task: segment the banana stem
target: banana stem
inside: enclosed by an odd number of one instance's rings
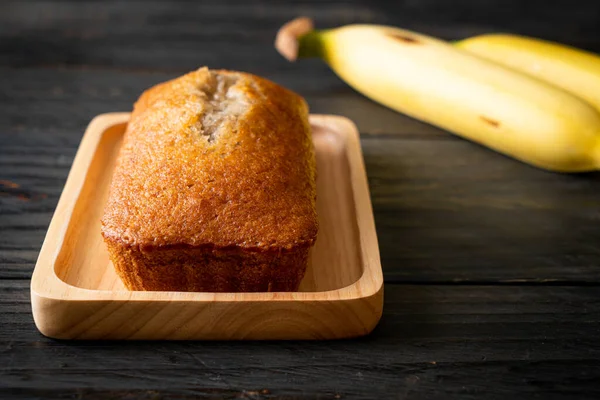
[[[325,49],[324,45],[323,36],[326,31],[322,30],[313,30],[302,36],[297,40],[299,41],[298,58],[309,58],[314,57],[325,58]]]
[[[276,36],[275,43],[275,47],[280,54],[290,61],[294,61],[298,58],[323,57],[325,55],[324,36],[327,30],[314,30],[314,25],[311,19],[306,17],[299,17],[283,25],[279,30]]]

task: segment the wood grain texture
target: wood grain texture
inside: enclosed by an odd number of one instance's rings
[[[44,241],[31,281],[31,296],[33,315],[38,329],[46,336],[63,339],[208,339],[212,340],[237,339],[254,340],[277,339],[328,339],[354,337],[370,333],[380,319],[383,299],[383,280],[376,234],[357,128],[348,120],[340,117],[317,115],[310,116],[319,176],[317,187],[318,196],[319,234],[311,254],[306,274],[297,292],[253,293],[216,293],[127,291],[115,272],[100,234],[100,222],[129,113],[113,113],[97,116],[90,124],[86,131]]]
[[[386,279],[391,282],[419,282],[427,270],[426,280],[441,279],[452,282],[537,282],[600,281],[600,251],[594,243],[598,240],[596,225],[598,216],[600,173],[576,175],[554,174],[534,169],[466,141],[437,141],[413,140],[395,141],[372,139],[363,143]]]
[[[357,22],[392,24],[453,40],[494,30],[536,36],[600,52],[599,3],[594,1],[442,0],[223,1],[209,2],[12,0],[0,4],[0,319],[0,398],[180,399],[203,398],[405,398],[414,399],[599,398],[599,364],[598,219],[597,174],[572,177],[536,171],[366,100],[346,86],[318,60],[287,64],[271,47],[275,31],[284,21],[301,14],[315,18],[319,28]],[[143,88],[208,63],[262,74],[305,95],[313,112],[344,115],[355,121],[360,129],[381,250],[385,277],[388,282],[419,282],[418,286],[387,284],[384,317],[373,334],[363,339],[333,342],[243,343],[103,342],[75,343],[45,339],[37,331],[32,321],[28,280],[85,127],[94,114],[128,110]]]
[[[514,396],[521,398],[596,398],[599,394],[600,367],[596,361],[600,356],[600,301],[597,288],[573,287],[518,287],[407,285],[387,285],[384,313],[380,324],[370,336],[360,339],[337,341],[307,342],[113,342],[106,341],[69,342],[46,339],[36,331],[31,318],[27,281],[0,281],[0,319],[12,321],[0,330],[3,366],[0,370],[0,391],[5,394],[59,398],[68,394],[101,399],[122,395],[145,398],[188,396],[237,398],[254,394],[255,398],[379,398],[437,398],[498,399]]]
[[[212,68],[238,68],[241,62],[252,72],[264,73],[272,69],[292,70],[299,67],[289,66],[273,49],[274,34],[282,23],[300,15],[314,17],[318,27],[325,28],[357,22],[395,25],[452,40],[491,31],[513,32],[554,40],[600,52],[600,39],[597,28],[597,18],[600,13],[598,2],[579,2],[575,7],[569,0],[547,1],[491,0],[482,1],[470,0],[450,3],[437,0],[407,1],[364,0],[342,1],[306,1],[298,2],[226,0],[217,2],[159,1],[143,1],[61,2],[12,0],[3,2],[4,11],[0,16],[0,63],[17,66],[48,65],[95,65],[139,68],[194,69],[200,64],[207,64]]]

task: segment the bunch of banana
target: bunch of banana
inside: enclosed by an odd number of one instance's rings
[[[577,172],[600,169],[600,77],[600,60],[595,56],[556,45],[523,38],[503,36],[484,36],[466,40],[455,45],[414,32],[386,26],[368,25],[352,25],[326,30],[314,30],[311,19],[299,18],[283,26],[278,33],[275,45],[281,54],[292,61],[297,58],[320,57],[347,83],[368,97],[393,109],[437,126],[532,165],[552,171]]]
[[[489,34],[466,39],[455,43],[457,47],[497,63],[514,69],[550,83],[578,96],[587,101],[598,110],[600,110],[600,56],[563,45],[546,41],[514,35],[500,34]]]

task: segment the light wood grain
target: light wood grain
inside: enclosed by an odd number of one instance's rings
[[[174,292],[132,292],[125,290],[113,269],[100,235],[100,218],[106,198],[112,170],[129,113],[112,113],[96,117],[89,125],[74,162],[38,259],[31,284],[32,305],[35,323],[43,334],[57,338],[104,339],[321,339],[359,336],[370,332],[379,320],[383,305],[382,273],[370,199],[356,127],[346,118],[330,116],[311,116],[318,168],[318,208],[320,227],[318,239],[312,252],[310,266],[298,292],[288,293],[196,293]]]

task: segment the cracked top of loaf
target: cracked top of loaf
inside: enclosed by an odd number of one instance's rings
[[[206,246],[218,248],[235,247],[260,251],[313,245],[317,234],[315,158],[308,120],[308,107],[300,96],[268,80],[246,73],[201,68],[176,79],[157,85],[144,92],[136,103],[126,131],[114,174],[102,222],[102,234],[107,239],[142,248],[158,248],[168,246]]]

